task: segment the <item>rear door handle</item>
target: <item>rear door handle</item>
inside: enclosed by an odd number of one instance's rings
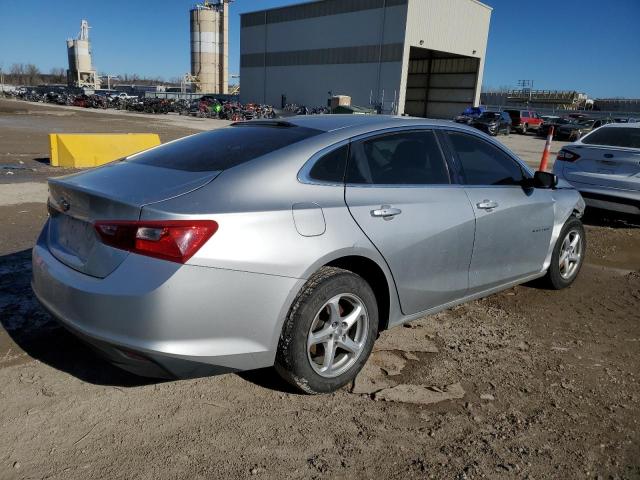
[[[375,209],[370,212],[373,217],[382,217],[386,219],[389,219],[393,217],[402,213],[400,209],[392,207],[388,205],[382,205],[380,209]]]
[[[491,210],[497,207],[498,207],[498,203],[496,201],[488,200],[483,200],[482,202],[478,203],[477,204],[477,208],[487,210]]]

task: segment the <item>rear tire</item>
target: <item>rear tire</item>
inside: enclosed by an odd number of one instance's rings
[[[575,280],[583,264],[586,251],[586,240],[585,231],[582,222],[575,217],[571,217],[564,225],[554,247],[550,265],[546,275],[543,280],[549,288],[557,290],[565,288],[571,285]]]
[[[323,267],[310,278],[294,301],[283,326],[276,357],[275,368],[284,379],[305,393],[313,394],[334,392],[353,380],[366,362],[372,350],[378,331],[378,311],[375,296],[369,284],[361,277],[349,271],[333,267]]]
[[[523,124],[522,128],[522,132],[520,132],[524,135],[526,135],[528,130],[528,126],[525,122],[525,124]]]

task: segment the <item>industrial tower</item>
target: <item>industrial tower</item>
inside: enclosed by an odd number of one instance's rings
[[[195,6],[190,10],[191,40],[191,74],[196,87],[196,91],[201,93],[228,94],[228,4],[234,0],[211,0]]]
[[[69,68],[67,71],[67,82],[69,86],[79,87],[100,88],[100,81],[92,65],[91,47],[89,39],[89,26],[88,21],[83,19],[81,22],[81,28],[79,33],[77,39],[67,39],[67,48]]]

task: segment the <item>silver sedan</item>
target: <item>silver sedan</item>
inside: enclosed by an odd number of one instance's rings
[[[580,219],[585,205],[578,192],[549,173],[533,173],[515,154],[477,130],[450,122],[400,117],[327,115],[243,123],[181,139],[90,171],[50,180],[49,218],[33,250],[33,289],[44,307],[61,323],[118,366],[140,375],[179,378],[273,366],[295,386],[309,393],[331,392],[351,381],[366,362],[379,331],[541,277],[555,290],[571,285],[580,270],[587,244]]]

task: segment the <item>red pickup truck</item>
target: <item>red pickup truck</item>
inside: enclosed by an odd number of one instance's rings
[[[512,119],[512,129],[520,133],[525,134],[530,130],[537,130],[543,122],[542,118],[540,118],[536,112],[528,110],[507,109],[506,111]]]

